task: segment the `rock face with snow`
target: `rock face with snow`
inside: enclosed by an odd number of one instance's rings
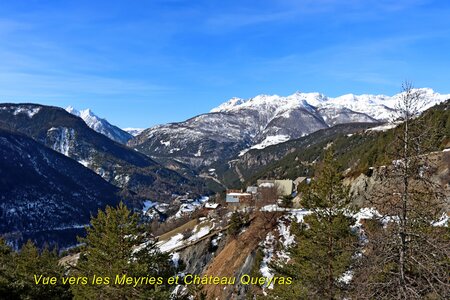
[[[109,182],[123,189],[124,196],[130,196],[143,197],[158,200],[169,200],[172,193],[190,191],[196,192],[200,188],[199,183],[194,183],[178,173],[162,166],[147,156],[114,141],[88,127],[82,119],[69,113],[62,108],[31,104],[0,104],[0,128],[19,132],[28,136],[44,145],[69,157],[89,168]]]
[[[262,149],[268,146],[305,136],[319,130],[340,124],[376,122],[387,121],[395,110],[395,104],[402,94],[390,97],[382,95],[346,95],[335,98],[331,98],[319,93],[297,93],[286,97],[262,95],[249,99],[234,98],[213,109],[209,113],[200,115],[183,122],[156,126],[145,130],[139,135],[129,141],[129,145],[153,158],[158,159],[170,157],[195,167],[206,166],[219,160],[229,160],[245,149]],[[440,95],[429,89],[421,89],[425,104],[423,110],[450,97],[450,95]]]
[[[105,119],[101,118],[96,115],[89,109],[79,111],[70,106],[66,108],[67,113],[68,112],[83,119],[86,124],[91,128],[96,131],[104,135],[117,142],[124,144],[133,137],[132,134],[129,133],[111,124]]]
[[[22,134],[0,129],[0,235],[5,235],[7,239],[15,245],[19,245],[30,238],[42,245],[44,241],[51,243],[58,242],[59,246],[72,245],[76,243],[76,234],[80,234],[84,225],[89,223],[90,216],[107,205],[116,205],[120,199],[117,193],[119,189],[108,183],[95,173],[79,164],[75,161],[45,146]]]

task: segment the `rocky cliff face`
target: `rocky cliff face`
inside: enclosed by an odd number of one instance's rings
[[[354,204],[361,207],[369,206],[371,205],[368,201],[370,195],[377,191],[383,179],[383,175],[386,171],[386,168],[392,168],[392,164],[391,166],[374,167],[370,168],[366,173],[362,174],[355,178],[346,178],[344,182],[350,187],[350,192],[354,200]],[[435,169],[431,178],[433,182],[442,188],[442,192],[447,196],[447,206],[450,207],[450,151],[437,151],[427,155],[430,165]]]

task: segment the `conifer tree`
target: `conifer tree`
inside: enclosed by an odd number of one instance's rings
[[[58,264],[58,256],[56,250],[51,251],[46,247],[40,252],[30,240],[24,244],[18,253],[12,251],[2,238],[0,240],[0,299],[71,299],[72,296],[68,287],[62,284],[61,279],[64,274],[64,268]],[[55,277],[57,280],[55,285],[41,284],[43,283],[36,284],[35,279],[35,274],[38,278],[41,274],[44,277]]]
[[[312,213],[304,218],[304,223],[293,223],[292,232],[295,236],[296,244],[289,251],[291,260],[279,267],[273,266],[279,275],[292,277],[294,282],[290,285],[277,285],[270,294],[270,298],[277,299],[337,299],[341,297],[346,285],[339,279],[348,269],[352,261],[352,255],[355,251],[357,239],[351,228],[354,223],[354,219],[346,216],[349,211],[350,200],[348,189],[342,185],[342,177],[333,156],[333,151],[330,147],[326,152],[322,165],[316,177],[302,199],[302,203],[305,208],[310,209]]]
[[[229,225],[228,232],[231,236],[236,237],[239,233],[242,228],[248,221],[248,216],[246,213],[242,213],[238,211],[234,211],[231,216]]]
[[[78,240],[86,245],[81,253],[80,258],[72,275],[87,277],[89,282],[85,285],[73,285],[72,289],[76,299],[167,299],[170,294],[167,278],[173,270],[170,264],[169,256],[160,252],[155,243],[144,231],[137,214],[133,213],[121,202],[117,208],[107,206],[105,212],[99,211],[97,216],[91,219],[91,227],[87,227],[87,236]],[[124,275],[131,277],[163,277],[163,284],[139,284],[135,286],[116,282],[116,278]],[[92,284],[93,276],[105,278],[109,277],[109,283],[97,284]]]
[[[12,261],[14,253],[11,248],[7,245],[5,240],[0,237],[0,299],[16,298],[12,289],[11,285],[14,280],[13,273],[14,268],[13,267]]]

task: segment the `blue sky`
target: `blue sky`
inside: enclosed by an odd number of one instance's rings
[[[156,124],[182,120],[207,111],[234,96],[246,98],[261,94],[289,95],[296,91],[309,92],[318,91],[332,97],[347,93],[371,93],[392,95],[399,92],[402,81],[410,80],[418,87],[430,87],[441,93],[450,93],[450,1],[404,0],[339,0],[216,1],[212,0],[110,1],[23,1],[0,1],[0,102],[33,102],[65,107],[70,104],[79,109],[90,107],[100,116],[121,127],[147,127]]]

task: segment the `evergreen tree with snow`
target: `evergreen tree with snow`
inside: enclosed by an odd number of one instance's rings
[[[331,148],[326,151],[323,162],[318,171],[316,177],[302,199],[303,206],[313,212],[304,218],[303,222],[293,224],[292,229],[296,243],[289,249],[290,260],[280,266],[273,266],[278,276],[292,277],[294,282],[290,285],[275,285],[274,289],[269,293],[269,298],[276,299],[338,299],[343,297],[346,289],[346,283],[342,275],[349,270],[357,243],[357,237],[350,227],[356,222],[353,218],[347,216],[350,211],[349,206],[351,200],[348,189],[342,184],[342,176],[339,170]]]

